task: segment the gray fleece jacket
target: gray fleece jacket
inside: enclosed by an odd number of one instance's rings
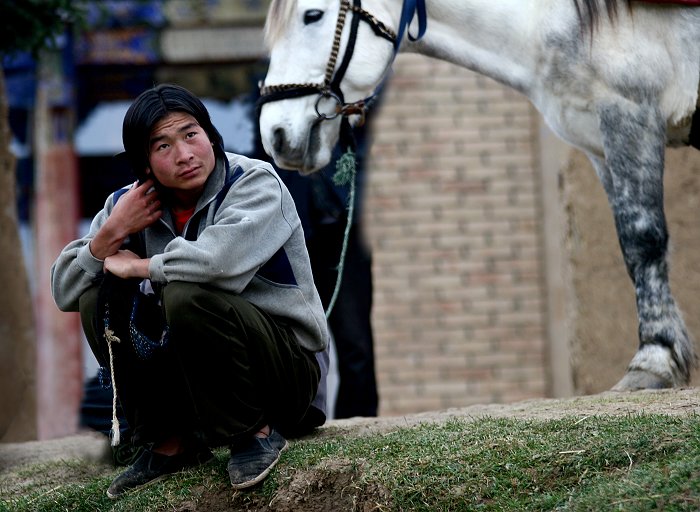
[[[314,352],[325,349],[330,337],[322,304],[314,284],[303,232],[292,197],[276,173],[268,163],[227,152],[229,166],[218,160],[193,213],[184,230],[188,238],[176,235],[171,215],[166,209],[161,219],[143,231],[142,243],[145,247],[145,256],[151,258],[149,268],[152,281],[163,284],[175,281],[205,283],[239,295],[268,313],[282,319],[291,326],[301,346]],[[51,273],[52,294],[57,305],[62,311],[77,311],[80,297],[103,269],[103,262],[91,255],[89,243],[111,212],[116,201],[129,187],[109,195],[103,209],[96,215],[86,236],[67,245],[52,266]]]

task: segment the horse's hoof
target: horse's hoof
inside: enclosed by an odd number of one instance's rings
[[[645,389],[661,389],[673,387],[673,383],[668,380],[650,372],[639,370],[632,370],[627,372],[623,378],[612,388],[612,391],[633,391]]]

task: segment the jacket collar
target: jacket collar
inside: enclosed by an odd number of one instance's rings
[[[204,190],[197,203],[195,210],[197,212],[213,200],[224,185],[229,169],[228,159],[225,157],[217,157],[214,169],[205,183]]]

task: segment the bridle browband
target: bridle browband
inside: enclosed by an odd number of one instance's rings
[[[394,45],[394,54],[388,65],[387,70],[395,58],[405,31],[412,21],[414,14],[418,13],[419,33],[414,38],[409,32],[408,37],[413,41],[420,39],[425,34],[427,17],[424,0],[404,0],[398,34],[361,7],[361,0],[353,0],[352,4],[347,0],[341,0],[330,57],[327,63],[323,83],[283,84],[267,86],[263,85],[260,89],[260,97],[257,102],[258,111],[264,103],[318,94],[318,98],[315,103],[315,110],[319,121],[328,120],[341,116],[360,115],[360,125],[364,122],[366,111],[375,98],[380,86],[368,97],[352,103],[346,103],[340,86],[353,55],[360,21],[365,21],[376,35],[385,39]],[[345,25],[348,11],[353,13],[347,46],[340,65],[336,68],[342,33]],[[335,110],[330,114],[319,111],[320,103],[329,98],[335,102]]]

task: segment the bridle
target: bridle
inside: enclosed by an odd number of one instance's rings
[[[368,108],[376,97],[379,86],[369,97],[347,104],[340,86],[353,55],[360,21],[366,22],[377,36],[386,39],[394,45],[394,53],[387,67],[387,71],[396,56],[404,33],[412,21],[414,14],[418,13],[419,33],[414,38],[409,32],[408,37],[413,41],[422,38],[426,29],[426,15],[425,0],[404,0],[398,34],[361,7],[361,0],[341,0],[330,57],[326,66],[323,83],[280,84],[267,86],[263,85],[260,89],[260,97],[257,102],[258,111],[264,103],[319,94],[314,106],[318,121],[334,119],[339,116],[346,117],[353,115],[360,115],[359,125],[363,123]],[[348,42],[341,62],[336,71],[342,33],[349,10],[353,13]],[[329,99],[335,102],[335,107],[330,113],[320,112],[321,103]]]

